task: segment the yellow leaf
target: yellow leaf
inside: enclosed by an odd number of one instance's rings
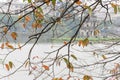
[[[1,48],[2,49],[4,49],[4,43],[2,43]]]
[[[99,34],[101,32],[98,30],[94,30],[94,34],[95,36]]]
[[[17,37],[17,33],[16,32],[12,32],[11,35],[11,36],[15,41]]]
[[[51,80],[58,80],[58,78],[54,78]]]
[[[75,55],[71,54],[71,57],[76,60],[77,60],[77,57]]]
[[[56,2],[56,0],[52,0],[52,3],[55,8]]]
[[[68,69],[72,72],[74,71],[74,67],[73,67],[72,63],[71,63],[67,60],[69,59],[63,58],[65,63],[66,63]]]
[[[29,65],[29,61],[26,61],[25,66],[25,68]]]
[[[17,17],[19,18],[18,19],[22,18],[22,15],[21,15]]]
[[[91,17],[92,11],[92,10],[90,6],[84,5],[83,7],[86,9],[88,9],[88,12]]]
[[[93,78],[91,76],[85,75],[84,74],[83,80],[93,80]]]
[[[54,78],[51,80],[64,80],[61,78]]]
[[[7,69],[9,72],[10,68],[8,64],[5,64],[6,69]]]
[[[78,45],[83,47],[88,45],[89,43],[89,42],[88,38],[83,39],[85,40],[79,40],[79,41]]]
[[[12,70],[13,64],[10,60],[9,62],[9,66]]]
[[[102,55],[103,60],[104,59],[106,59],[108,58],[104,55]]]
[[[67,66],[72,73],[74,71],[74,67],[73,67],[72,63],[69,63]]]
[[[46,70],[49,70],[49,67],[46,65],[41,66]]]
[[[89,44],[89,41],[87,37],[86,40],[85,38],[83,42],[85,47],[86,46]]]

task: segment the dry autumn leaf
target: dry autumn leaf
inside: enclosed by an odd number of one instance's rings
[[[41,66],[46,70],[49,70],[49,67],[46,65]]]
[[[10,42],[7,42],[5,43],[8,48],[13,49],[15,48],[13,46],[8,43]]]
[[[8,48],[13,49],[15,48],[13,46],[9,44],[10,45],[7,45]]]
[[[50,4],[50,0],[44,0],[44,1],[48,6]]]
[[[8,30],[8,28],[7,27],[3,27],[3,32],[6,34]]]
[[[69,60],[65,58],[63,58],[65,63],[66,63],[67,68],[72,72],[74,71],[74,68],[71,62],[69,62]]]
[[[68,42],[64,41],[64,45],[67,45],[67,43]]]
[[[78,45],[83,47],[88,45],[89,43],[89,42],[88,38],[83,39],[85,40],[79,40]]]
[[[33,66],[32,69],[35,70],[37,69],[37,66]]]
[[[18,48],[21,49],[21,46],[19,42],[18,44]]]
[[[16,32],[12,32],[11,35],[11,36],[15,41],[17,37],[17,33]]]
[[[84,43],[83,41],[84,45],[85,46],[86,46],[90,43],[89,42],[88,38],[84,39]]]
[[[61,78],[59,78],[59,80],[64,80]]]
[[[24,22],[22,26],[24,27],[22,28],[26,28],[26,24]]]
[[[101,32],[98,30],[94,30],[94,34],[95,36],[99,34]]]
[[[41,28],[43,26],[41,24],[35,21],[35,22],[32,23],[32,28]]]
[[[25,68],[29,65],[29,61],[26,61],[25,64]]]
[[[83,80],[93,80],[93,78],[91,76],[85,75],[84,74]]]
[[[25,16],[25,21],[28,22],[32,19],[31,18],[30,16]]]
[[[79,0],[75,0],[77,1],[75,3],[79,5],[83,3]]]
[[[7,69],[9,72],[10,68],[8,64],[5,64],[6,69]]]
[[[74,67],[73,67],[72,63],[69,63],[67,66],[70,71],[73,72],[74,71]]]
[[[12,68],[14,64],[10,61],[9,62],[9,66],[12,70]]]
[[[4,49],[4,43],[2,43],[1,48],[2,49]]]
[[[43,19],[45,17],[40,13],[36,13],[36,15],[39,19]]]
[[[117,4],[111,3],[112,8],[113,6],[114,12],[116,15],[117,13]]]
[[[61,78],[54,78],[51,80],[64,80]]]
[[[106,59],[108,58],[104,55],[102,55],[103,60],[104,59]]]

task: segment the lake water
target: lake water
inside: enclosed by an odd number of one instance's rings
[[[113,47],[107,49],[108,45],[100,44],[89,45],[86,47],[81,47],[76,44],[71,47],[70,54],[74,54],[78,59],[77,61],[71,58],[71,62],[76,63],[72,65],[77,65],[81,66],[96,63],[94,62],[99,62],[99,61],[104,59],[102,58],[104,57],[100,56],[106,53],[113,52],[120,52],[120,45],[115,46],[111,46]],[[9,63],[7,62],[11,61],[13,62],[15,66],[12,70],[8,71],[7,71],[3,65],[0,65],[0,77],[3,77],[1,76],[6,75],[13,72],[19,66],[25,61],[28,56],[29,51],[32,45],[33,44],[28,44],[25,46],[20,50],[21,49],[16,50],[10,54],[7,58],[4,63]],[[53,51],[57,49],[64,44],[37,44],[34,48],[31,55],[31,58],[36,57],[36,56],[39,57],[34,60],[31,61],[34,62],[38,62],[44,58],[45,56],[49,54],[50,53],[46,53],[49,52]],[[95,78],[101,76],[106,76],[108,75],[103,75],[102,65],[98,66],[94,66],[88,67],[76,68],[74,71],[76,72],[71,74],[78,77],[78,74],[81,78],[83,75],[92,75],[94,80],[102,80],[102,78]],[[38,73],[34,72],[33,72],[35,75],[29,75],[29,73],[25,67],[24,65],[19,71],[12,75],[8,77],[1,79],[0,80],[32,80],[35,78],[33,77],[38,75]],[[58,66],[57,65],[54,71],[57,76],[55,77],[65,76],[61,74],[63,74],[68,73],[68,69],[66,69],[66,65],[63,60],[60,67]],[[3,59],[5,56],[5,54],[12,50],[9,49],[0,49],[0,59]],[[59,55],[59,56],[66,55],[68,50],[68,48],[67,46],[60,50]],[[106,66],[105,66],[108,70],[114,68],[114,63],[117,63],[120,59],[119,57],[115,62],[112,62]],[[51,78],[47,75],[47,71],[46,74],[41,76],[41,77],[36,80],[51,80]],[[48,60],[50,60],[56,56],[56,52],[53,52],[48,58]],[[98,56],[94,55],[93,56],[93,52],[97,52],[95,53],[99,55]],[[106,55],[107,58],[113,55]],[[49,75],[51,71],[48,71]],[[50,63],[49,61],[46,65]],[[107,72],[105,71],[105,73],[109,73]],[[71,79],[69,80],[73,80],[75,79]],[[17,48],[17,45],[13,45],[16,46]],[[103,50],[104,49],[106,50]],[[46,79],[43,79],[44,78]]]

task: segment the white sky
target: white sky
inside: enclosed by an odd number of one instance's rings
[[[11,0],[0,0],[0,2],[6,2]],[[23,2],[23,0],[13,0],[16,1]]]

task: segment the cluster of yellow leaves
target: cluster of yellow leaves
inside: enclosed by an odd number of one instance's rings
[[[89,42],[88,38],[87,38],[83,40],[79,40],[79,41],[78,45],[83,47],[88,45],[89,43]]]
[[[43,19],[44,17],[42,13],[42,12],[37,9],[34,11],[36,17],[39,19]]]
[[[5,66],[8,71],[13,68],[14,65],[13,62],[11,62],[10,60],[8,64],[5,64]]]
[[[31,17],[27,15],[23,18],[25,18],[25,23],[23,24],[23,28],[25,28],[27,24],[31,19]]]
[[[32,23],[32,28],[41,28],[42,27],[41,23],[40,23],[37,21],[36,21]]]
[[[61,78],[54,78],[51,80],[64,80]]]
[[[93,78],[92,77],[88,75],[84,75],[83,78],[83,80],[93,80]]]
[[[95,36],[99,34],[100,32],[100,31],[96,29],[95,31],[94,29],[94,34]]]
[[[88,10],[88,13],[91,17],[92,12],[92,8],[89,6],[87,6],[86,4],[82,6],[84,7],[84,8]]]
[[[4,49],[6,47],[10,49],[14,49],[14,47],[8,42],[4,43],[2,43],[0,47],[2,49]],[[18,48],[21,49],[20,43],[18,43]]]
[[[5,46],[11,49],[14,49],[14,47],[8,42],[4,43],[2,43],[1,48],[2,49],[4,49]]]
[[[117,4],[113,3],[111,3],[112,8],[113,7],[115,15],[116,13],[117,15],[117,12],[118,8],[119,8]]]

